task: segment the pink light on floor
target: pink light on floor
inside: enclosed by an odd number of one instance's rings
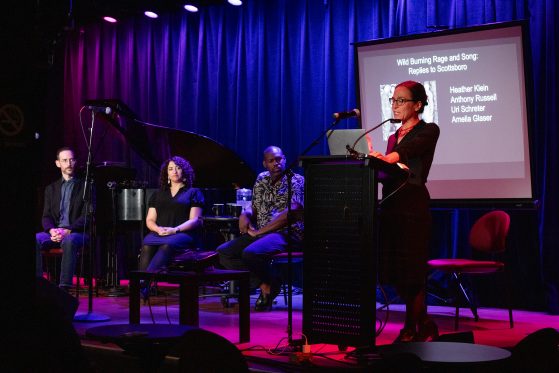
[[[115,17],[108,16],[104,16],[103,19],[105,21],[111,23],[117,23],[117,19],[113,18]]]

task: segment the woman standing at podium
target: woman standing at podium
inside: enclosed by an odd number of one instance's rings
[[[140,256],[139,270],[156,271],[167,266],[171,259],[179,250],[197,248],[199,237],[199,233],[202,223],[200,219],[204,202],[203,193],[197,188],[192,187],[195,175],[193,169],[188,161],[175,155],[163,163],[160,174],[160,189],[152,195],[148,203],[148,210],[146,220],[146,225],[150,232],[145,236]]]
[[[402,125],[388,140],[386,155],[375,151],[370,154],[387,162],[403,164],[409,168],[407,179],[389,177],[383,180],[383,200],[381,204],[380,227],[381,235],[379,277],[380,284],[393,284],[399,296],[404,300],[406,307],[405,324],[396,341],[400,342],[423,341],[436,338],[438,334],[438,329],[435,323],[428,318],[425,300],[425,286],[431,227],[431,216],[429,206],[430,196],[425,185],[433,159],[436,145],[439,135],[439,127],[433,123],[425,123],[419,116],[429,102],[423,84],[413,81],[405,81],[396,86],[393,96],[389,99],[394,119],[401,119]]]

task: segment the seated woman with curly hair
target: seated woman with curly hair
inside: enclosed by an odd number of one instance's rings
[[[152,195],[148,203],[148,210],[146,220],[146,225],[150,232],[145,236],[140,256],[139,270],[157,271],[167,266],[172,258],[183,250],[197,248],[200,234],[202,209],[204,202],[203,193],[197,188],[192,187],[194,179],[194,171],[188,161],[178,156],[174,156],[164,162],[161,168],[160,179],[160,189]]]

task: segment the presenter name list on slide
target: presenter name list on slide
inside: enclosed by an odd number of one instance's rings
[[[450,86],[450,94],[461,94],[463,95],[451,96],[450,99],[450,103],[455,104],[472,104],[470,105],[455,105],[450,107],[451,112],[452,114],[465,113],[481,113],[486,111],[487,106],[478,104],[474,106],[474,103],[483,102],[494,102],[498,100],[497,93],[483,95],[476,92],[489,92],[489,86],[485,84],[476,84],[469,86]],[[480,114],[468,115],[467,114],[460,116],[452,115],[451,122],[454,123],[487,122],[491,122],[493,115],[489,114]],[[470,95],[464,95],[462,94],[473,93]]]

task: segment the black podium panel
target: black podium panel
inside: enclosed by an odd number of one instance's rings
[[[305,170],[305,252],[303,284],[303,332],[312,343],[325,343],[352,346],[375,346],[375,300],[377,255],[376,248],[374,216],[377,190],[373,169],[367,166],[368,162],[327,157],[309,157],[302,159]]]

